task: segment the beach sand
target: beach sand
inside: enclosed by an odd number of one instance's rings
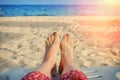
[[[67,17],[61,16],[54,16],[56,17],[48,16],[36,17],[32,16],[34,17],[0,17],[0,72],[9,69],[13,68],[28,67],[38,67],[42,61],[45,51],[45,41],[48,36],[52,33],[56,31],[60,33],[61,34],[60,39],[61,39],[64,34],[67,33],[71,34],[72,37],[74,42],[74,48],[73,55],[76,67],[78,68],[98,66],[108,66],[106,65],[113,66],[120,66],[120,17],[107,17],[101,16],[97,17],[93,16],[65,16]],[[57,55],[56,61],[58,66],[60,59],[60,50]]]

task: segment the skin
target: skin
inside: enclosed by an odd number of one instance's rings
[[[69,34],[65,34],[62,39],[60,43],[59,37],[59,33],[58,32],[54,32],[54,33],[50,35],[47,39],[45,43],[46,43],[46,48],[45,55],[44,59],[42,63],[38,69],[35,71],[39,71],[47,76],[51,78],[54,73],[55,75],[56,71],[56,61],[55,63],[56,59],[57,53],[60,47],[61,53],[61,59],[59,67],[59,73],[62,74],[63,74],[72,70],[75,69],[74,66],[72,55],[73,49],[73,42]]]
[[[74,64],[72,53],[73,51],[73,42],[69,34],[65,34],[62,39],[60,44],[61,54],[61,59],[59,69],[59,73],[62,74],[63,74],[70,71],[75,69]]]
[[[52,73],[55,72],[55,68],[56,66],[55,65],[56,57],[60,44],[59,38],[59,34],[56,32],[54,32],[54,33],[50,35],[47,39],[45,43],[46,44],[46,48],[44,60],[43,61],[39,68],[36,70],[39,71],[47,76],[51,78]]]

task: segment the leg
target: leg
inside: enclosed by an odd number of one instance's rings
[[[34,73],[33,77],[34,76],[35,78],[36,75],[35,74],[41,73],[38,75],[41,76],[40,75],[51,78],[51,71],[54,70],[55,66],[55,61],[58,49],[59,49],[60,42],[59,41],[59,34],[56,32],[55,32],[51,35],[50,35],[46,41],[46,50],[44,59],[42,63],[38,69],[30,73],[22,79],[25,80],[31,80],[31,79],[26,78],[27,76],[28,78],[30,74],[30,76]],[[41,78],[37,78],[33,79],[32,80],[50,80],[46,78],[44,79],[40,77]],[[27,79],[24,79],[25,78]]]
[[[65,34],[63,37],[63,38],[60,44],[61,54],[61,59],[59,69],[59,73],[62,74],[63,74],[72,70],[75,69],[73,61],[72,53],[73,51],[73,43],[71,39],[69,34]]]
[[[87,80],[86,76],[80,71],[76,70],[75,66],[74,65],[72,54],[73,50],[73,42],[69,34],[65,34],[67,35],[64,35],[62,40],[60,44],[61,52],[61,59],[59,68],[59,72],[62,76],[61,75],[60,80]]]
[[[44,59],[42,63],[37,71],[39,71],[50,77],[51,77],[51,69],[52,71],[55,65],[55,63],[57,52],[59,48],[60,43],[59,40],[59,34],[55,32],[55,34],[54,32],[51,36],[50,35],[46,41],[46,50]]]

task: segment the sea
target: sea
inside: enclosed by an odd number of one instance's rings
[[[89,7],[93,8],[91,7],[93,6],[89,6],[83,5],[85,6],[81,5],[82,6],[78,5],[80,6],[76,5],[0,5],[0,16],[64,16],[71,15],[69,16],[76,15],[83,15],[84,11],[85,12],[84,8]],[[83,7],[83,11],[82,9]]]
[[[103,14],[101,14],[107,10],[108,7],[108,9],[111,7],[107,6],[104,6],[103,9],[104,7],[107,9],[103,11],[102,9],[101,11],[97,9],[97,5],[0,5],[0,17],[4,17],[8,16],[6,17],[15,16],[81,16],[92,15],[96,16],[95,15],[111,15],[109,11],[108,13],[109,14]],[[115,12],[118,13],[114,15],[120,15],[120,13],[119,12]]]

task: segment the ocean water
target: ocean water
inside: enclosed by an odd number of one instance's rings
[[[117,7],[113,8],[114,7],[108,6],[101,6],[101,8],[100,9],[96,8],[99,6],[95,5],[0,5],[0,15],[1,17],[8,16],[73,16],[82,15],[80,16],[86,15],[120,15],[120,8]],[[111,9],[109,8],[111,7]],[[112,14],[111,13],[112,11]]]
[[[67,16],[81,15],[85,15],[87,13],[94,12],[95,8],[94,10],[95,7],[94,6],[82,5],[77,6],[79,5],[0,5],[0,16],[65,16],[69,15]]]
[[[74,15],[79,15],[78,12],[79,14],[78,10],[79,12],[79,7],[77,6],[72,6],[68,5],[70,6],[66,5],[0,5],[0,16],[59,16]]]

